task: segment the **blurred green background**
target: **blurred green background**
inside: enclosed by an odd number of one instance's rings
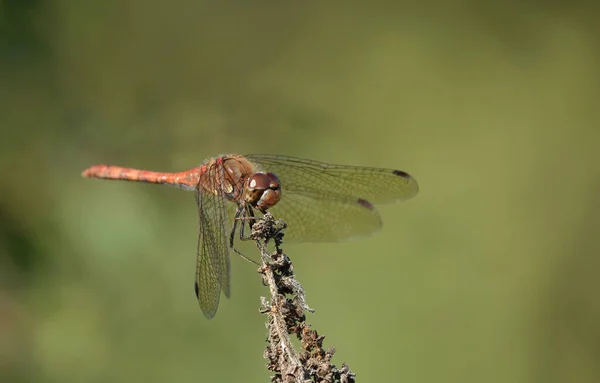
[[[267,294],[253,266],[236,256],[232,260],[232,299],[222,301],[215,320],[204,319],[193,294],[197,220],[193,193],[151,185],[81,179],[80,172],[91,164],[107,163],[165,171],[181,171],[221,153],[282,153],[331,162],[404,169],[414,175],[422,188],[417,198],[402,204],[379,207],[385,226],[379,234],[359,242],[285,247],[316,311],[308,320],[338,351],[333,363],[347,362],[362,382],[600,382],[599,175],[600,57],[598,14],[594,4],[543,1],[371,2],[360,5],[308,2],[3,0],[0,9],[0,382],[267,382],[269,374],[264,367],[264,318],[258,312],[259,296]]]

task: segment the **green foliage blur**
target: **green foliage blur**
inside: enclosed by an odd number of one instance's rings
[[[367,239],[350,243],[289,245],[285,248],[316,312],[307,319],[338,350],[333,363],[346,362],[363,382],[600,382],[599,172],[600,72],[599,27],[595,5],[541,1],[367,2],[360,4],[319,2],[3,0],[0,5],[0,382],[264,382],[270,378],[262,357],[265,336],[264,317],[258,312],[260,295],[267,295],[254,266],[238,257],[232,257],[232,299],[223,298],[215,319],[205,320],[193,293],[197,216],[193,193],[153,185],[83,179],[80,171],[93,164],[105,163],[163,171],[185,170],[210,157],[225,153],[279,153],[338,163],[403,169],[420,181],[420,195],[406,203],[378,207],[385,223],[381,232]]]

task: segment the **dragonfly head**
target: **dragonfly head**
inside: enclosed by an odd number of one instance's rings
[[[280,182],[276,175],[270,172],[264,173],[258,172],[251,175],[246,181],[244,196],[244,200],[252,206],[263,212],[276,204],[281,199],[281,187]]]

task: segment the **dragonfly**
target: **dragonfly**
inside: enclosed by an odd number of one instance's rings
[[[199,220],[195,280],[195,293],[201,309],[206,317],[210,319],[216,314],[222,290],[226,297],[230,297],[230,249],[234,249],[234,240],[237,229],[242,240],[245,221],[249,226],[258,213],[263,214],[269,211],[275,216],[284,220],[288,228],[285,234],[285,242],[332,242],[363,237],[378,231],[382,225],[382,220],[374,205],[402,201],[414,197],[419,189],[417,181],[409,174],[401,170],[333,164],[283,155],[259,154],[247,155],[227,154],[205,160],[200,166],[181,172],[159,172],[108,165],[94,165],[83,171],[82,177],[141,182],[168,185],[195,192]]]

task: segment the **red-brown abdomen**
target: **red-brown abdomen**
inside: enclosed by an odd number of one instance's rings
[[[158,172],[107,165],[95,165],[82,172],[83,177],[140,182],[169,185],[189,190],[195,189],[199,181],[200,167],[177,173]]]

